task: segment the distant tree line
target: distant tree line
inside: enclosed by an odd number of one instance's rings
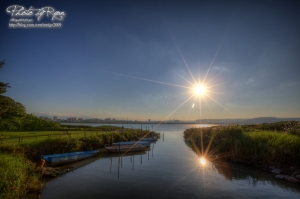
[[[41,130],[61,128],[59,124],[55,122],[49,122],[41,119],[31,114],[27,114],[25,106],[20,103],[15,101],[12,98],[2,95],[7,92],[7,88],[10,88],[9,83],[0,82],[0,130],[3,131],[29,130]],[[5,60],[4,60],[0,62],[0,68],[2,68],[5,63]]]

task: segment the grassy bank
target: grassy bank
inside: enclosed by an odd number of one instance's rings
[[[212,159],[219,158],[227,158],[231,160],[253,165],[265,169],[269,166],[274,166],[280,168],[300,167],[300,136],[299,132],[300,127],[299,122],[282,122],[278,123],[261,125],[223,126],[198,129],[198,128],[187,129],[184,133],[184,137],[188,142],[193,150],[199,154],[204,155]]]
[[[43,183],[42,183],[38,174],[34,172],[34,164],[22,156],[15,154],[0,154],[0,198],[4,198],[8,199],[12,198],[14,199],[18,198],[22,198],[30,192],[32,191],[36,191],[42,188]]]
[[[0,144],[0,198],[24,198],[29,191],[39,190],[43,183],[39,177],[39,175],[34,172],[36,162],[40,160],[41,155],[46,154],[53,154],[77,151],[98,149],[107,144],[124,140],[135,140],[142,136],[147,136],[150,131],[126,129],[117,128],[110,132],[111,128],[101,132],[97,129],[93,131],[89,128],[90,131],[86,132],[77,130],[69,131],[67,136],[65,131],[60,132],[63,136],[54,136],[50,137],[44,136],[40,139],[23,139],[22,143],[15,141],[5,141]],[[56,131],[47,131],[36,132],[1,132],[0,134],[5,134],[6,137],[22,136],[27,136],[31,135],[38,136],[46,134],[46,135],[50,134],[53,135],[59,133]],[[152,133],[156,136],[159,137],[159,133]],[[81,136],[76,136],[76,133],[81,133]]]
[[[62,134],[65,136],[59,137],[50,137],[52,138],[45,137],[41,137],[44,139],[24,139],[22,143],[17,142],[3,142],[0,146],[0,152],[10,154],[18,154],[22,155],[31,161],[35,161],[39,160],[41,155],[48,154],[52,154],[68,152],[87,150],[91,150],[98,149],[102,147],[106,144],[110,144],[114,142],[129,140],[137,140],[141,136],[145,136],[149,134],[149,131],[132,130],[128,129],[123,129],[122,131],[104,132],[87,132],[89,133],[82,132],[80,136],[75,136],[77,135],[70,132],[66,136],[63,131]],[[36,135],[41,135],[45,132],[36,132]],[[159,133],[152,133],[156,136],[159,137]],[[13,132],[9,132],[9,134],[13,134]]]
[[[20,143],[29,142],[37,140],[42,140],[50,138],[62,138],[66,137],[71,138],[77,138],[77,139],[94,135],[98,136],[104,133],[117,133],[116,137],[118,138],[118,133],[124,140],[133,139],[138,139],[142,135],[149,134],[149,131],[143,130],[142,133],[140,129],[124,129],[120,127],[104,126],[97,127],[79,126],[73,127],[75,126],[63,126],[67,128],[66,129],[58,131],[57,130],[53,131],[54,130],[48,131],[27,131],[5,132],[0,132],[0,144],[10,142],[16,142]]]

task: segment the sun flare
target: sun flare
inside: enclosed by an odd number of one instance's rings
[[[206,87],[204,85],[200,84],[199,84],[195,86],[194,89],[194,94],[198,96],[202,96],[205,95],[206,91]]]
[[[207,164],[206,163],[206,159],[202,157],[200,159],[200,163],[203,165]]]

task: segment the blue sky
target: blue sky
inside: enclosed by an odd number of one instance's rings
[[[60,116],[91,117],[103,118],[112,117],[119,119],[125,118],[142,120],[147,119],[157,120],[168,119],[194,120],[199,119],[246,118],[270,116],[277,117],[300,117],[300,33],[299,12],[300,4],[296,1],[278,1],[274,0],[248,1],[126,1],[24,1],[1,1],[1,13],[0,60],[6,59],[5,65],[0,71],[0,81],[10,83],[11,87],[6,95],[25,105],[28,113],[41,113]],[[37,29],[8,27],[11,17],[6,11],[7,7],[13,5],[37,8],[49,6],[66,13],[62,28],[47,28]],[[193,78],[198,82],[204,82],[207,88],[207,94],[194,98],[190,82],[195,85]],[[50,18],[44,17],[41,22],[52,23]]]

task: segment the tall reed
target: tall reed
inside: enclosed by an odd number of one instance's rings
[[[277,131],[278,126],[282,127],[283,123],[277,124],[275,123],[274,128],[269,124],[267,129],[274,129],[274,131],[268,130],[263,130],[265,129],[264,125],[249,128],[249,125],[243,126],[222,126],[206,128],[197,128],[187,129],[184,133],[184,138],[189,140],[194,151],[213,158],[220,157],[225,157],[235,161],[237,161],[261,167],[266,167],[272,165],[280,167],[289,165],[292,166],[300,167],[300,137],[296,135],[289,133],[289,131]]]

